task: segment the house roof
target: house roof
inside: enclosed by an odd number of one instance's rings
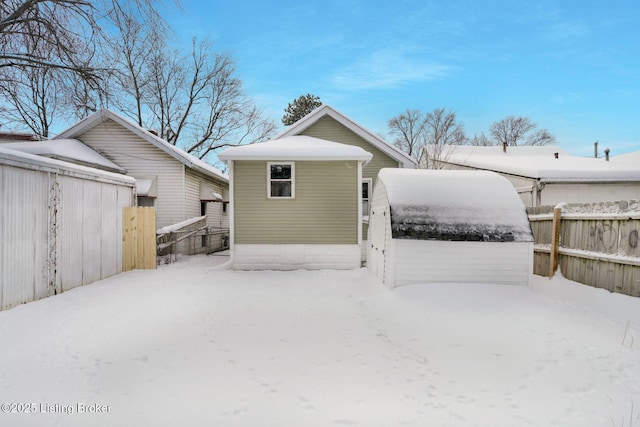
[[[610,161],[617,162],[628,162],[626,163],[634,162],[635,165],[638,165],[638,162],[640,162],[640,151],[633,151],[635,152],[631,152],[619,155],[613,156],[610,157]]]
[[[603,182],[626,181],[640,181],[640,168],[635,167],[627,162],[608,162],[600,158],[581,157],[573,156],[558,147],[549,146],[533,147],[529,146],[517,147],[508,147],[506,152],[499,146],[448,146],[440,157],[441,162],[465,166],[535,179],[545,182]]]
[[[296,135],[254,144],[228,148],[217,156],[223,161],[232,160],[298,160],[321,161],[344,160],[357,160],[366,163],[371,160],[372,155],[359,147],[325,140],[307,136]]]
[[[56,159],[54,159],[10,149],[5,147],[0,147],[0,164],[7,164],[23,168],[43,170],[102,181],[106,182],[126,185],[131,187],[135,187],[135,179],[124,174],[110,172],[95,168],[80,165]]]
[[[102,109],[90,115],[69,128],[58,135],[55,140],[71,138],[78,138],[91,129],[107,120],[112,120],[182,163],[186,166],[202,173],[217,180],[227,183],[229,182],[229,177],[218,169],[191,155],[150,132],[127,119],[107,109]]]
[[[50,140],[38,141],[25,141],[6,143],[0,143],[0,147],[27,153],[74,163],[118,173],[126,174],[126,170],[109,160],[78,140],[72,139],[59,139],[54,142]]]
[[[393,238],[427,240],[503,241],[533,241],[526,211],[522,201],[509,181],[497,173],[485,171],[453,170],[426,170],[394,169],[385,168],[380,170],[377,181],[383,183],[391,211],[391,228]]]
[[[401,164],[405,168],[414,168],[418,165],[414,159],[394,146],[388,144],[379,137],[365,128],[330,106],[325,104],[319,107],[278,134],[274,139],[278,139],[291,136],[297,135],[310,127],[323,117],[327,116],[332,118],[381,151]]]

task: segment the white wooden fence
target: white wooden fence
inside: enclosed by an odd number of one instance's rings
[[[8,150],[0,149],[0,309],[5,309],[66,291],[80,285],[84,285],[122,272],[122,238],[123,234],[122,215],[123,207],[132,206],[135,181],[131,178]]]

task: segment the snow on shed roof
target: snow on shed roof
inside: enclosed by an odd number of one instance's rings
[[[125,118],[107,109],[102,109],[86,117],[68,129],[59,134],[55,139],[77,138],[87,131],[100,124],[110,119],[132,132],[171,156],[182,163],[186,166],[225,183],[229,183],[229,177],[218,169],[184,151]]]
[[[0,146],[9,149],[50,158],[76,163],[86,166],[95,167],[113,172],[126,173],[126,170],[109,160],[78,140],[72,139],[59,139],[59,140],[29,141],[25,141],[2,144]]]
[[[344,160],[358,160],[367,163],[373,156],[360,147],[334,142],[312,137],[296,135],[279,139],[273,139],[265,142],[229,148],[220,153],[218,157],[223,161],[232,160],[304,160],[321,161]]]
[[[580,157],[574,156],[559,148],[551,146],[537,147],[507,147],[506,154],[500,146],[451,146],[441,158],[443,162],[537,179],[548,182],[596,182],[619,181],[640,181],[640,168],[620,162],[608,162],[601,158]],[[557,159],[554,153],[558,153]]]
[[[72,176],[77,176],[105,182],[127,185],[131,187],[135,187],[135,179],[126,175],[106,171],[99,169],[79,165],[60,160],[48,158],[2,147],[0,147],[0,164],[6,164],[22,168],[54,172]]]
[[[493,172],[485,171],[385,169],[379,171],[378,181],[383,183],[391,210],[392,234],[394,238],[429,240],[502,241],[533,241],[531,230],[525,208],[518,194],[507,179]]]
[[[304,131],[310,127],[323,117],[330,117],[390,157],[395,160],[405,168],[414,168],[418,165],[414,159],[396,147],[388,144],[381,138],[362,126],[327,104],[323,104],[287,128],[273,139],[279,139],[292,136],[297,135]]]

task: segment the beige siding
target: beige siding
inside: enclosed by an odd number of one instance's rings
[[[190,217],[186,212],[184,203],[185,183],[184,165],[161,150],[111,120],[107,120],[81,135],[78,139],[127,170],[127,174],[134,177],[148,177],[157,176],[157,193],[158,197],[155,204],[157,216],[157,226],[161,227],[179,222]],[[197,212],[199,216],[199,206]]]
[[[236,161],[234,165],[234,186],[235,244],[358,244],[357,234],[358,216],[357,177],[358,169],[356,161],[315,162],[303,161],[295,162],[295,199],[281,200],[267,199],[267,170],[265,161]]]
[[[347,128],[330,117],[324,116],[306,130],[302,132],[302,135],[310,136],[340,143],[358,146],[372,154],[373,158],[368,164],[363,167],[362,178],[372,178],[374,184],[380,169],[385,168],[395,168],[399,167],[399,163],[387,155]]]

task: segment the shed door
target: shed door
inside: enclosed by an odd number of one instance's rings
[[[372,209],[370,216],[370,222],[369,226],[370,234],[370,239],[369,243],[370,247],[370,260],[371,264],[370,269],[378,278],[382,280],[384,276],[384,257],[385,241],[386,213],[384,208],[379,209]]]

